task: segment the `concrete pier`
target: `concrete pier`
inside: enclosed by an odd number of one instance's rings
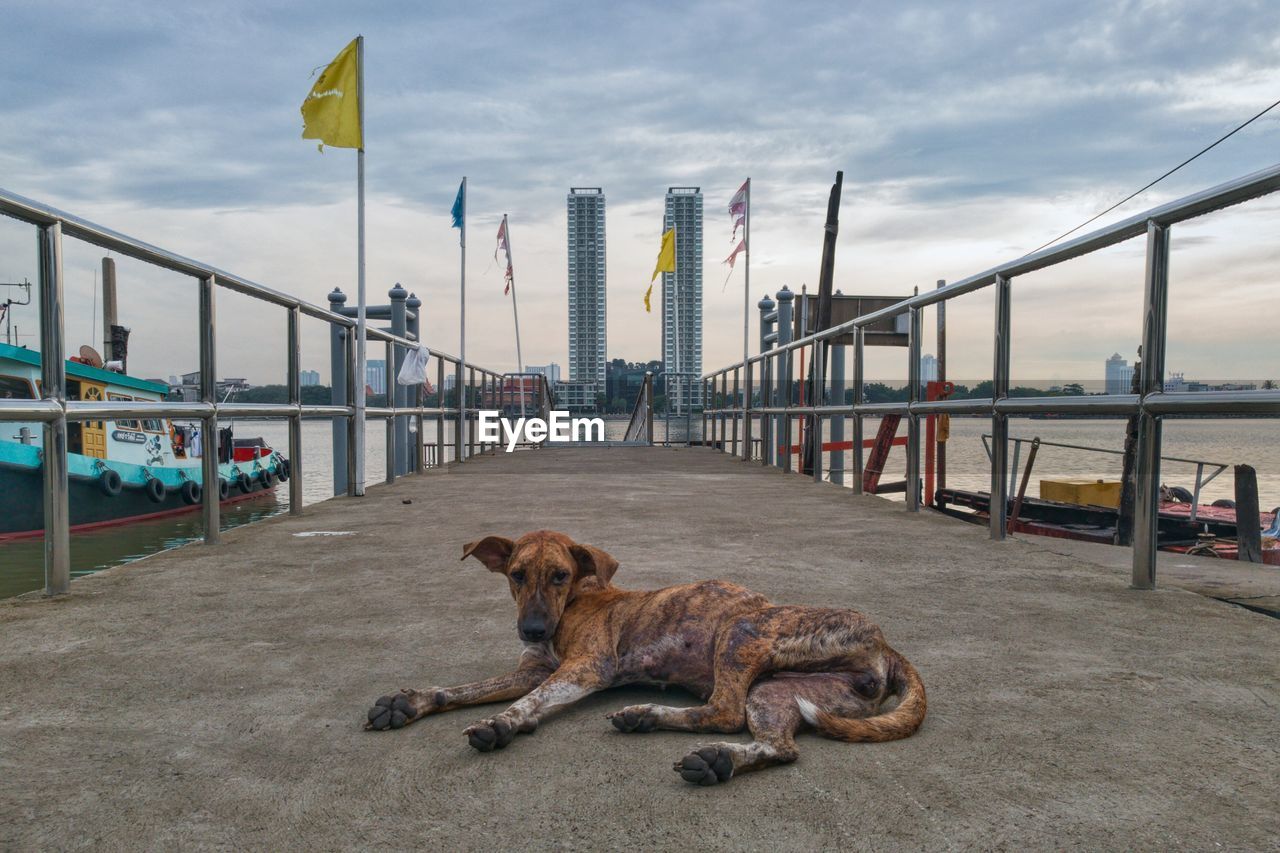
[[[1280,621],[1164,583],[1154,591],[1131,591],[1126,552],[1025,537],[993,544],[984,530],[703,450],[627,447],[543,450],[479,458],[225,534],[221,546],[194,545],[77,581],[66,599],[25,598],[0,605],[0,850],[74,847],[321,849],[364,847],[457,849],[560,848],[800,849],[1273,847],[1280,843]],[[896,743],[855,745],[804,736],[799,762],[702,790],[679,781],[670,764],[707,735],[616,733],[605,712],[663,694],[640,688],[599,693],[497,754],[477,754],[460,731],[495,705],[439,715],[397,732],[365,733],[360,727],[371,700],[396,688],[461,683],[510,669],[519,650],[512,604],[502,579],[459,557],[464,543],[490,533],[512,535],[543,527],[562,530],[619,558],[616,585],[642,589],[715,576],[748,585],[781,602],[853,607],[870,615],[921,671],[929,692],[930,715],[916,736]]]

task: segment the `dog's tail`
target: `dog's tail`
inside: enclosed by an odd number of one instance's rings
[[[838,716],[802,697],[796,696],[796,702],[805,721],[820,733],[828,737],[848,742],[880,742],[907,738],[918,729],[926,716],[927,702],[924,685],[917,671],[907,659],[891,650],[888,654],[888,671],[885,678],[890,688],[889,694],[899,697],[896,706],[886,713],[866,718],[852,718]]]

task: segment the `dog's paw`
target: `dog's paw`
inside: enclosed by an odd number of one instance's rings
[[[657,726],[657,716],[652,705],[637,705],[627,707],[611,713],[607,715],[607,719],[621,732],[646,733],[654,731]]]
[[[412,702],[412,691],[401,691],[400,693],[387,695],[379,698],[368,712],[365,730],[380,731],[388,729],[400,729],[421,715]]]
[[[696,749],[674,764],[674,769],[687,782],[698,785],[707,786],[726,782],[732,777],[734,769],[731,752],[728,747],[721,745],[707,745]]]
[[[500,716],[492,719],[482,720],[469,726],[463,733],[467,735],[469,744],[475,749],[482,752],[488,752],[505,747],[511,743],[517,732],[517,727],[510,721]]]

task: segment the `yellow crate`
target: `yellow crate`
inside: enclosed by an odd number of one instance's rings
[[[1098,479],[1057,479],[1057,480],[1040,480],[1040,495],[1041,499],[1079,505],[1090,505],[1116,508],[1120,505],[1121,482]]]

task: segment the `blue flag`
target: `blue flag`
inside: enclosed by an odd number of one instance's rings
[[[464,192],[465,182],[459,186],[457,195],[451,210],[452,218],[452,227],[461,229],[463,227],[464,205]]]

